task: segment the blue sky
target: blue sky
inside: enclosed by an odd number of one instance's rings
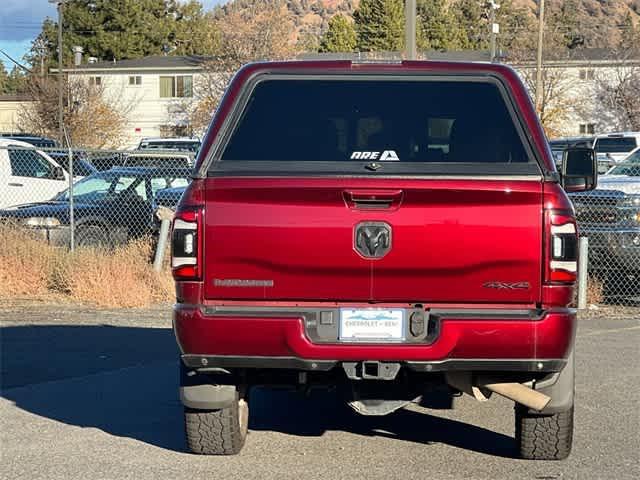
[[[47,0],[1,0],[2,10],[0,17],[0,48],[19,61],[29,49],[32,41],[40,31],[43,20],[48,16],[55,18],[56,14],[54,5]],[[200,0],[207,9],[225,0]],[[14,65],[4,56],[0,53],[0,59],[9,71]]]

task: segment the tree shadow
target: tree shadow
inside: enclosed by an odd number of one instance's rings
[[[43,417],[74,426],[97,428],[112,435],[134,439],[165,449],[185,452],[182,410],[178,397],[177,349],[171,329],[103,326],[34,326],[0,327],[0,395],[23,410]],[[320,436],[329,430],[345,431],[364,436],[381,436],[403,441],[423,444],[442,443],[490,455],[511,457],[515,454],[513,438],[465,423],[404,409],[385,417],[363,417],[350,410],[335,392],[315,392],[307,398],[295,392],[257,388],[252,390],[250,400],[251,417],[250,428],[255,431],[274,431],[303,436]]]

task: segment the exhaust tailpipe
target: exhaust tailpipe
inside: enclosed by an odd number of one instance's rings
[[[487,377],[474,379],[470,373],[466,372],[451,372],[446,374],[446,381],[452,387],[473,397],[482,402],[487,401],[493,392],[520,404],[537,411],[542,411],[550,401],[550,397],[540,392],[530,388],[522,384],[513,382],[500,382],[495,378]]]
[[[544,394],[519,383],[489,383],[481,386],[484,388],[516,402],[538,411],[542,411],[552,398]]]

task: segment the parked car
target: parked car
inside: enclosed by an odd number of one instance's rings
[[[99,170],[95,166],[90,163],[89,158],[86,152],[78,150],[72,151],[73,171],[73,177],[77,180],[95,173]],[[59,164],[68,174],[70,173],[69,156],[69,152],[62,149],[60,150],[50,150],[46,153]]]
[[[601,135],[597,135],[594,140],[593,147],[595,149],[597,156],[599,162],[608,161],[613,166],[614,164],[624,160],[632,151],[640,145],[640,132],[621,132],[617,133],[612,133]]]
[[[569,148],[578,148],[582,147],[593,148],[597,137],[593,136],[588,137],[570,137],[559,139],[551,140],[549,144],[551,148],[555,163],[557,168],[561,170],[561,167],[564,151]],[[598,174],[604,174],[616,163],[613,159],[605,154],[601,154],[597,156],[598,162]],[[606,149],[611,147],[607,147],[606,144],[601,147]]]
[[[16,140],[24,142],[39,148],[59,148],[58,142],[54,139],[26,133],[2,133],[0,136],[0,140],[4,139],[9,140]]]
[[[48,199],[66,188],[69,184],[68,175],[64,169],[52,159],[49,155],[27,143],[17,140],[0,138],[0,208],[28,202],[35,202]]]
[[[174,168],[182,169],[183,168],[189,168],[193,166],[193,154],[186,152],[168,152],[155,151],[151,152],[133,152],[123,154],[121,159],[124,166],[136,166]]]
[[[156,202],[157,206],[160,206],[175,210],[187,186],[180,186],[182,187],[167,188],[160,191],[156,194]]]
[[[615,166],[605,175],[599,178],[597,189],[591,192],[577,193],[570,195],[577,212],[577,217],[582,234],[589,238],[589,262],[592,270],[624,271],[640,275],[640,146],[619,164]]]
[[[592,149],[571,149],[558,176],[541,126],[518,74],[505,65],[482,63],[406,62],[387,64],[312,61],[249,64],[235,76],[212,123],[190,183],[178,205],[172,229],[172,268],[177,290],[172,322],[181,354],[181,391],[188,448],[200,454],[236,454],[246,439],[252,387],[260,385],[305,389],[323,387],[340,390],[356,413],[382,416],[421,398],[432,387],[448,388],[484,400],[493,392],[515,401],[516,442],[522,458],[561,459],[570,455],[573,427],[575,310],[571,309],[577,274],[577,231],[572,206],[565,192],[593,189],[598,175]]]
[[[576,146],[591,146],[593,143],[594,137],[568,137],[564,138],[554,139],[549,141],[549,145],[551,149],[555,163],[557,168],[560,170],[564,152],[568,148]]]
[[[160,190],[170,187],[183,186],[187,184],[188,170],[178,171],[174,169],[150,168],[115,168],[108,171],[96,173],[74,184],[73,192],[75,225],[75,241],[77,246],[110,247],[147,234],[153,234],[157,225],[154,215],[155,207],[154,196]],[[28,227],[36,230],[51,243],[57,245],[68,245],[70,235],[69,192],[66,190],[48,201],[30,203],[0,210],[0,219],[17,221]]]
[[[89,162],[99,171],[106,171],[116,167],[121,167],[124,163],[125,152],[111,151],[92,151],[89,156]]]
[[[178,137],[174,138],[145,138],[141,140],[137,148],[139,150],[174,150],[191,152],[196,155],[200,147],[201,143],[200,139],[189,137]]]

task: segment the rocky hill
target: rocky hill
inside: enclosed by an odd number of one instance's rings
[[[635,26],[640,27],[640,0],[546,0],[548,18],[561,10],[562,5],[570,5],[571,20],[573,24],[570,28],[578,31],[583,38],[585,47],[615,47],[629,29],[628,25],[629,19]],[[317,37],[326,30],[329,19],[338,12],[350,16],[358,4],[360,0],[232,0],[225,5],[218,8],[216,14],[222,16],[231,8],[251,9],[258,1],[280,5],[285,4],[292,15],[296,28],[298,40],[304,41],[305,37]],[[537,11],[537,0],[511,0],[514,6],[525,8],[533,18]],[[451,4],[457,0],[448,0]]]

